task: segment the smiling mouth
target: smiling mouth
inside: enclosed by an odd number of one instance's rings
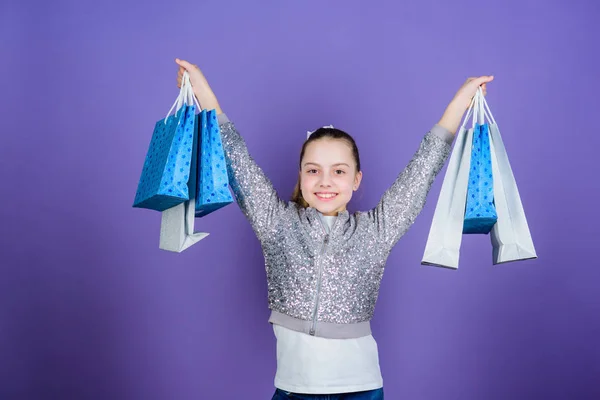
[[[319,192],[315,193],[315,195],[319,200],[328,201],[333,199],[337,197],[338,194],[336,193],[326,192],[328,193],[322,192]]]

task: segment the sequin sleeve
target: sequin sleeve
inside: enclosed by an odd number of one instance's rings
[[[222,141],[228,168],[229,182],[241,211],[248,220],[259,239],[264,238],[272,224],[280,215],[286,207],[286,203],[280,199],[271,182],[254,160],[249,153],[245,142],[233,123],[229,120],[225,114],[220,114],[218,118],[222,137]]]
[[[386,191],[375,208],[368,212],[369,217],[375,225],[379,240],[385,251],[390,251],[397,242],[412,225],[418,215],[424,207],[427,195],[435,178],[443,166],[450,152],[453,136],[450,132],[436,124],[423,138],[418,149],[406,167],[398,176],[392,185]]]

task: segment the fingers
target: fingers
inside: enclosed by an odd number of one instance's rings
[[[176,58],[176,63],[180,66],[180,70],[186,70],[189,72],[190,72],[195,69],[198,69],[198,67],[184,60],[179,60],[181,59]]]
[[[494,76],[481,76],[477,77],[470,77],[466,80],[466,84],[473,84],[479,86],[485,83],[491,82],[494,78]]]
[[[477,85],[480,86],[487,83],[492,81],[495,78],[492,76],[481,76],[475,79],[474,80]]]
[[[177,87],[180,88],[181,88],[181,84],[183,77],[183,69],[181,66],[178,71],[177,78]]]
[[[179,66],[179,68],[177,76],[177,87],[181,89],[181,84],[184,72],[186,71],[190,73],[195,70],[199,70],[198,66],[190,63],[187,61],[176,58],[175,61]]]
[[[477,88],[481,87],[484,97],[487,93],[487,83],[491,82],[494,78],[493,76],[482,76],[478,77],[473,77],[468,79],[466,84],[464,84],[472,89],[468,89],[473,91],[473,92],[477,90]]]
[[[481,82],[480,85],[481,86],[483,95],[486,96],[487,94],[487,83],[491,82],[494,78],[493,76],[483,76],[477,79],[479,80],[477,81]]]
[[[176,58],[176,62],[179,66],[179,68],[177,74],[177,87],[181,89],[182,78],[183,80],[183,75],[185,71],[188,71],[188,68],[192,68],[196,66],[192,66],[189,62],[183,60],[177,59]]]

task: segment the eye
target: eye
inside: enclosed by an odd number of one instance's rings
[[[317,170],[315,169],[310,169],[306,171],[306,172],[310,174],[317,173]]]
[[[337,175],[345,174],[345,171],[340,169],[339,169],[335,171]]]

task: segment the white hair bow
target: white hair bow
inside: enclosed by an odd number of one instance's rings
[[[307,139],[309,138],[312,133],[316,132],[316,130],[312,131],[307,131]],[[334,128],[334,126],[332,125],[327,125],[329,126],[324,126],[318,129],[325,128]]]

